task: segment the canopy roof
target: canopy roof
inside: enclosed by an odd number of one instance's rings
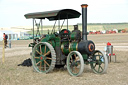
[[[34,18],[32,19],[45,19],[46,18],[50,20],[50,21],[53,20],[57,20],[66,19],[77,18],[81,17],[79,16],[82,14],[77,11],[72,9],[61,9],[63,10],[58,10],[50,11],[42,12],[30,13],[23,15],[27,18],[26,19]]]

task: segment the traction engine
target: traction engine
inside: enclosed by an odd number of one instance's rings
[[[58,24],[60,24],[60,20],[64,20],[67,19],[67,29],[61,29],[63,25],[60,28],[60,25],[58,26],[59,32],[55,32],[55,25],[54,23],[53,29],[52,32],[47,34],[42,36],[39,37],[41,38],[34,38],[35,37],[34,33],[34,24],[33,26],[33,43],[31,43],[30,42],[29,47],[32,47],[32,62],[34,70],[40,73],[48,73],[52,71],[55,67],[58,68],[60,68],[66,66],[68,71],[70,75],[74,76],[78,76],[82,74],[84,69],[84,64],[89,64],[91,67],[92,71],[99,74],[104,73],[106,72],[108,64],[108,61],[106,56],[103,52],[99,50],[95,50],[95,45],[93,41],[89,40],[87,40],[87,9],[88,5],[87,4],[83,4],[81,5],[82,9],[82,32],[78,29],[78,25],[74,25],[74,29],[72,32],[69,30],[68,29],[68,19],[77,18],[81,15],[78,11],[71,9],[66,9],[43,12],[31,13],[25,15],[25,16],[27,19],[32,18],[33,20],[33,25],[35,21],[35,19],[40,19],[42,24],[42,19],[43,19],[47,18],[50,22],[51,21],[55,20],[55,24],[57,20],[58,20]],[[42,25],[41,23],[41,27],[42,29]]]

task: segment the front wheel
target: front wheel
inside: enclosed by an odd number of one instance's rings
[[[92,69],[94,73],[97,73],[101,74],[106,72],[108,65],[108,63],[107,56],[104,54],[105,53],[99,50],[96,50],[92,56],[92,61],[90,65],[91,65],[91,69]]]
[[[69,53],[67,59],[67,69],[70,75],[74,76],[78,76],[82,74],[84,69],[84,63],[82,55],[77,51],[73,51]]]

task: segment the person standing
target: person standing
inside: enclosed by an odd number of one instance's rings
[[[3,37],[5,49],[7,46],[7,40],[8,36],[4,33],[3,32]]]
[[[9,44],[9,48],[11,48],[11,38],[10,37],[8,42]]]

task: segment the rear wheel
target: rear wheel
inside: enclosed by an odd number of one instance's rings
[[[46,73],[50,72],[54,69],[56,60],[56,56],[55,51],[51,44],[50,44],[46,42],[43,42],[36,44],[33,49],[32,54],[32,62],[34,70],[41,73]]]
[[[105,53],[99,50],[96,50],[93,55],[92,58],[93,56],[92,60],[91,64],[90,64],[92,69],[94,73],[98,73],[101,74],[106,72],[108,65],[108,63],[107,56],[104,54]]]
[[[70,52],[67,58],[67,69],[70,75],[74,76],[78,76],[82,74],[84,69],[84,63],[82,55],[77,51],[74,51]]]

